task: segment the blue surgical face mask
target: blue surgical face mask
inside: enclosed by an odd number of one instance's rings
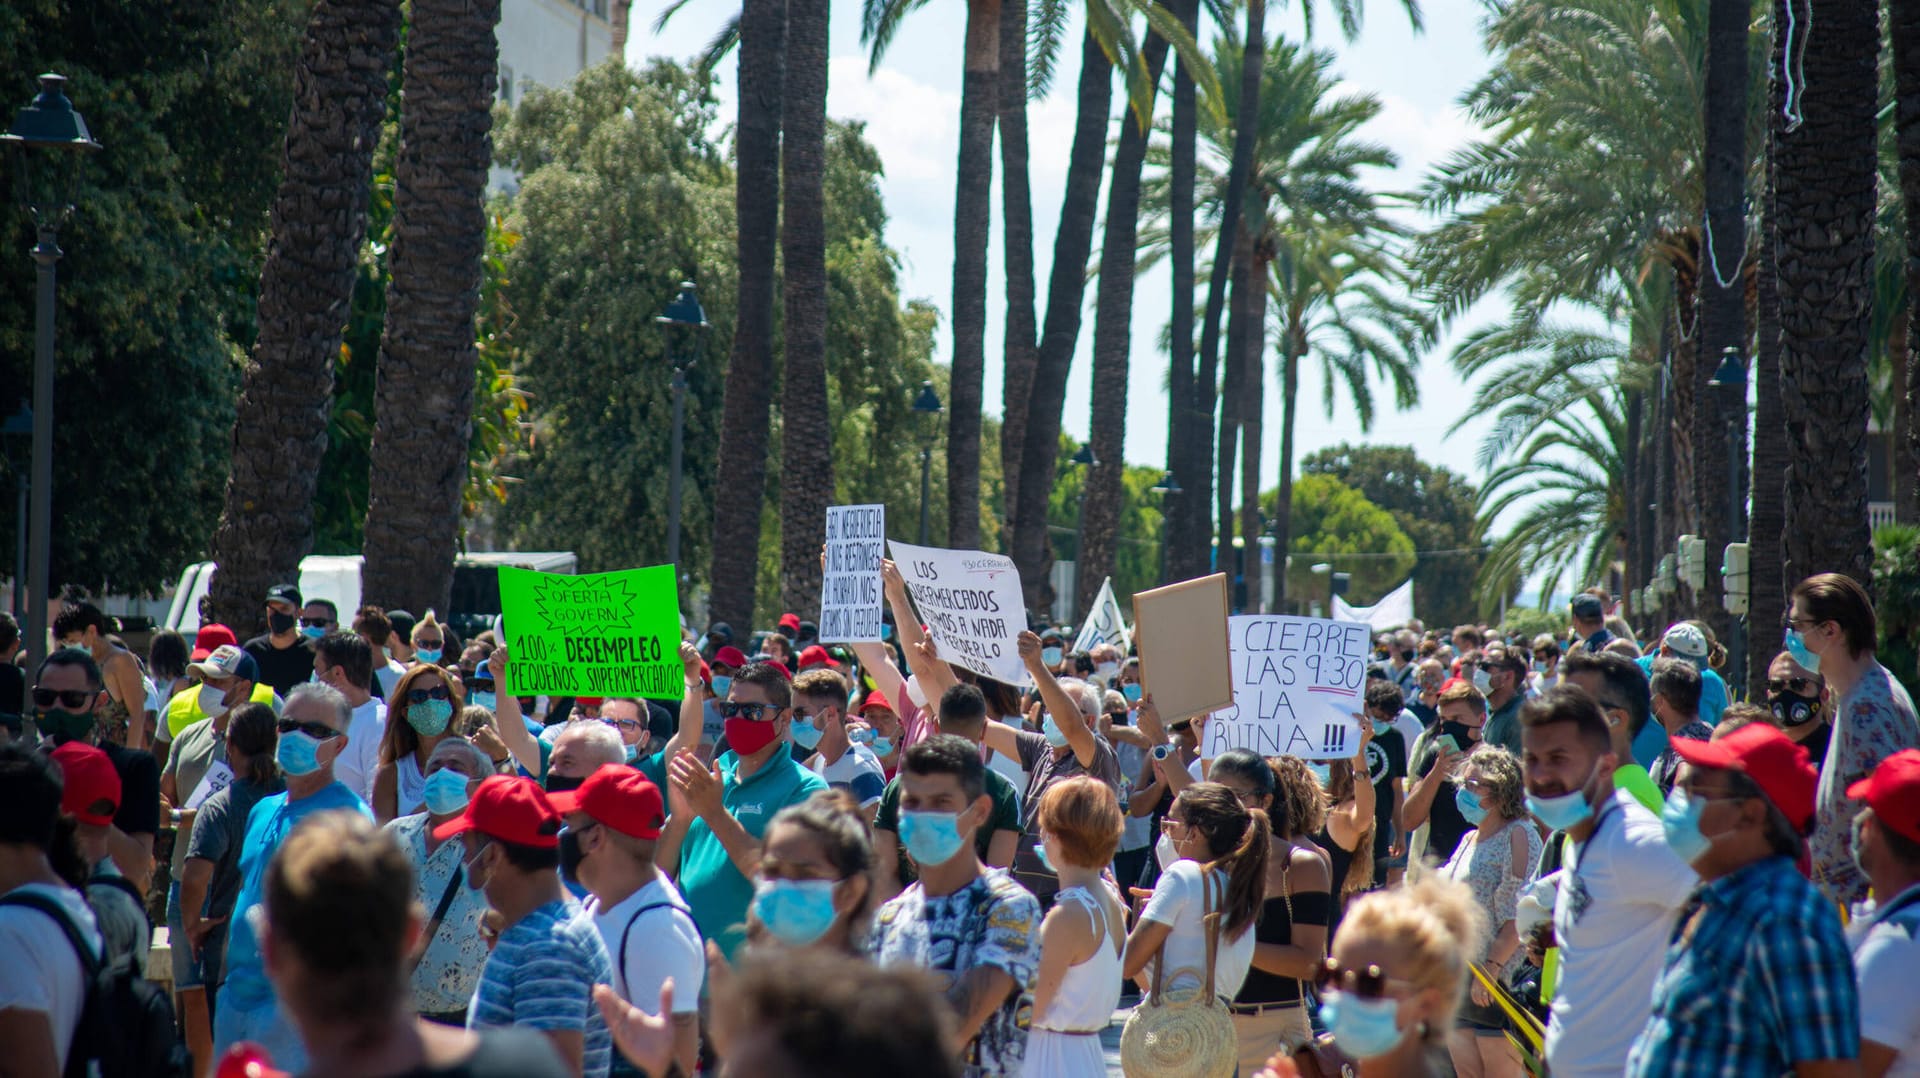
[[[1032,848],[1037,858],[1046,870],[1057,875],[1058,871],[1047,852],[1043,841],[1034,843]]]
[[[1136,703],[1140,701],[1144,692],[1143,686],[1137,682],[1121,685],[1121,691],[1124,697],[1131,703]]]
[[[893,625],[883,622],[881,628],[881,638],[883,642],[890,641],[893,636]]]
[[[317,759],[317,751],[321,741],[307,734],[297,730],[280,735],[276,752],[276,761],[285,774],[296,777],[308,775],[318,771],[321,765]]]
[[[1475,689],[1484,695],[1491,691],[1491,672],[1481,669],[1476,669],[1472,678],[1472,683]]]
[[[1546,798],[1539,798],[1530,793],[1525,796],[1525,802],[1529,812],[1552,830],[1564,831],[1579,825],[1593,816],[1593,809],[1587,798],[1584,782],[1580,787],[1565,794]],[[1586,782],[1591,782],[1591,773]]]
[[[837,880],[816,880],[764,879],[756,885],[753,908],[755,914],[773,936],[789,946],[804,946],[814,943],[831,928],[837,916],[833,903]]]
[[[712,678],[712,688],[718,698],[725,699],[729,691],[732,680],[731,676],[715,674]]]
[[[1063,657],[1063,650],[1059,647],[1043,647],[1042,652],[1043,663],[1050,667],[1060,664]]]
[[[464,809],[469,800],[469,780],[467,776],[450,768],[443,768],[427,776],[423,788],[423,798],[428,811],[434,815],[449,816]]]
[[[899,834],[910,855],[921,865],[935,865],[947,863],[961,852],[964,840],[958,828],[959,813],[917,812],[910,811],[901,813]]]
[[[1051,714],[1045,714],[1042,731],[1049,745],[1055,747],[1065,747],[1068,743],[1068,737],[1056,722]]]
[[[1473,791],[1463,786],[1457,788],[1455,794],[1455,803],[1461,815],[1469,824],[1478,825],[1487,817],[1488,810]]]
[[[323,627],[315,626],[302,626],[300,630],[300,634],[307,639],[316,641],[323,638],[327,634],[327,630]]]
[[[874,736],[870,746],[876,756],[884,757],[893,752],[893,744],[890,738],[883,736]]]
[[[1798,628],[1789,626],[1785,632],[1784,645],[1796,663],[1807,669],[1811,673],[1818,673],[1820,666],[1820,656],[1807,648],[1803,635]]]
[[[793,741],[805,749],[814,749],[823,738],[824,732],[811,718],[795,717],[790,726],[790,731]]]
[[[1331,765],[1324,761],[1306,761],[1306,765],[1317,781],[1324,788],[1330,784],[1331,776]]]
[[[1661,814],[1664,835],[1669,846],[1683,861],[1690,864],[1707,853],[1711,847],[1711,839],[1702,832],[1700,823],[1707,801],[1693,799],[1685,789],[1676,786],[1669,794]]]
[[[439,662],[443,653],[443,649],[437,648],[433,649],[417,648],[414,653],[417,661],[426,664],[435,664]]]
[[[468,703],[492,711],[496,709],[497,698],[494,692],[475,691],[468,696]]]
[[[1340,991],[1329,991],[1321,1008],[1321,1016],[1339,1049],[1354,1059],[1376,1058],[1388,1054],[1403,1038],[1397,1022],[1398,1001],[1391,998],[1373,1000],[1365,999]]]

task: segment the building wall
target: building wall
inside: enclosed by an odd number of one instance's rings
[[[516,106],[532,86],[560,87],[586,68],[600,63],[610,54],[612,33],[608,18],[609,0],[503,0],[501,18],[496,34],[499,47],[499,100]],[[490,170],[489,187],[509,190],[516,184],[513,173],[497,167]]]

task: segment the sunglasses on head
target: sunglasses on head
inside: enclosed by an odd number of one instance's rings
[[[1375,1000],[1385,997],[1390,980],[1377,965],[1368,965],[1361,969],[1344,969],[1335,958],[1329,956],[1320,962],[1313,976],[1313,983],[1320,992],[1337,991],[1364,999]]]
[[[323,724],[314,722],[302,722],[283,718],[276,723],[277,731],[283,735],[295,732],[300,732],[319,740],[323,740],[339,736],[339,732]]]
[[[423,703],[429,700],[450,700],[451,696],[450,690],[444,686],[436,686],[429,688],[413,688],[408,693],[409,701],[413,703]]]
[[[32,688],[32,699],[35,706],[42,709],[51,708],[57,700],[62,707],[71,711],[76,711],[85,707],[96,695],[95,690],[56,690],[37,687]]]
[[[1769,678],[1766,684],[1768,693],[1778,693],[1786,691],[1803,694],[1813,685],[1813,679],[1795,676],[1784,679]]]
[[[771,721],[776,718],[781,709],[771,704],[722,702],[718,707],[723,719],[744,718],[750,721]]]

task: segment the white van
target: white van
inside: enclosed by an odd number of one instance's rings
[[[490,626],[500,611],[497,568],[509,566],[549,573],[577,573],[578,557],[572,552],[482,552],[457,555],[450,610],[437,613],[462,638],[470,637]],[[354,613],[361,605],[361,574],[364,558],[359,555],[312,555],[302,559],[297,585],[305,601],[330,600],[338,609],[342,628],[350,628]],[[164,625],[191,638],[201,624],[198,613],[201,598],[207,594],[216,564],[205,560],[182,570]],[[417,617],[425,611],[412,611]]]

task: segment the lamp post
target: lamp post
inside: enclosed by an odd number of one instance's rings
[[[1746,530],[1744,517],[1743,448],[1746,415],[1747,375],[1745,365],[1737,349],[1729,346],[1723,352],[1721,361],[1708,384],[1718,395],[1726,423],[1728,471],[1728,543],[1741,542]],[[1746,633],[1743,618],[1730,615],[1728,649],[1729,685],[1744,685],[1746,681]]]
[[[1164,475],[1161,481],[1150,489],[1151,493],[1161,495],[1163,500],[1163,516],[1160,549],[1160,579],[1163,584],[1167,583],[1169,572],[1167,529],[1166,518],[1170,515],[1167,511],[1167,504],[1169,500],[1184,493],[1174,473],[1168,470]]]
[[[679,577],[683,458],[684,407],[687,385],[686,372],[698,359],[698,336],[711,328],[697,297],[697,287],[693,281],[682,281],[677,296],[654,322],[669,328],[669,359],[672,366],[671,385],[672,413],[668,534],[668,562],[675,566],[675,576]]]
[[[49,72],[38,77],[40,90],[31,103],[17,112],[13,125],[0,139],[18,150],[24,200],[36,226],[36,244],[31,253],[37,265],[36,344],[33,383],[28,572],[28,623],[25,638],[37,659],[47,645],[50,541],[56,265],[62,253],[58,245],[59,230],[72,209],[68,199],[69,169],[56,165],[33,177],[31,155],[34,151],[89,151],[99,149],[82,118],[64,94],[65,77]]]
[[[1070,460],[1070,464],[1082,467],[1081,486],[1077,503],[1076,538],[1074,553],[1073,593],[1075,608],[1073,612],[1076,617],[1083,612],[1078,611],[1079,583],[1084,562],[1083,556],[1085,507],[1091,468],[1099,464],[1092,451],[1090,443],[1083,446]]]
[[[912,410],[917,414],[924,417],[922,440],[922,475],[921,480],[919,544],[923,546],[929,544],[930,526],[929,512],[931,452],[937,433],[937,417],[943,413],[942,403],[930,380],[923,382],[912,404]]]

